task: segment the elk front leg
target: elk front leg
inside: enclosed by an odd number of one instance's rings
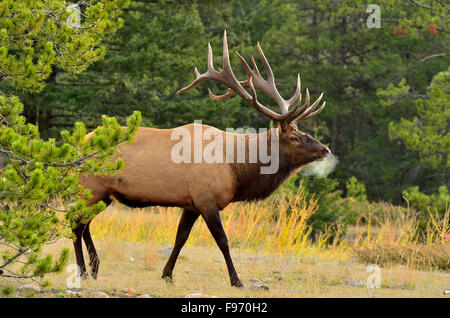
[[[229,274],[231,285],[234,287],[243,287],[242,283],[238,276],[231,257],[229,249],[228,239],[223,227],[218,209],[217,208],[213,210],[202,214],[202,218],[203,217],[210,231],[222,253],[225,259],[225,260]]]
[[[89,258],[90,260],[89,264],[91,268],[91,274],[94,279],[96,279],[98,274],[99,264],[100,263],[97,252],[96,251],[95,246],[91,237],[90,230],[89,225],[90,227],[90,222],[86,224],[86,225],[83,232],[83,238],[87,248],[89,254]]]
[[[162,278],[172,280],[172,273],[179,254],[181,250],[188,238],[191,230],[199,215],[198,213],[194,212],[184,209],[179,224],[177,231],[175,243],[174,247],[163,271]]]

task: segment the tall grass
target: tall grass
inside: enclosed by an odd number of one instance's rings
[[[396,264],[403,264],[412,269],[431,269],[450,270],[450,245],[448,240],[448,236],[450,223],[450,209],[447,208],[446,212],[441,219],[437,213],[429,211],[430,215],[428,223],[425,231],[420,231],[418,225],[417,214],[408,208],[406,213],[389,213],[389,210],[382,216],[373,221],[370,217],[365,231],[361,231],[359,235],[352,243],[353,253],[362,261],[369,263],[373,263],[384,266]],[[377,226],[372,226],[375,222]]]
[[[307,221],[317,208],[317,202],[313,200],[306,200],[304,192],[301,191],[295,195],[275,200],[232,204],[221,212],[223,224],[229,238],[229,243],[232,248],[264,252],[295,255],[309,253],[338,254],[342,257],[347,256],[342,244],[337,245],[332,250],[326,247],[327,235],[324,234],[312,242],[310,238],[311,228]],[[182,209],[154,207],[130,210],[118,205],[113,205],[94,219],[92,223],[91,232],[96,239],[103,240],[114,238],[133,242],[148,241],[170,244],[174,241]],[[192,230],[187,244],[193,246],[203,246],[214,247],[215,243],[201,217]]]
[[[447,240],[449,231],[450,209],[446,212],[444,218],[440,218],[436,215],[431,215],[426,231],[419,231],[418,222],[415,211],[401,208],[384,203],[367,203],[367,213],[361,213],[361,219],[365,223],[350,226],[343,224],[336,224],[332,241],[328,232],[311,238],[312,228],[308,221],[318,208],[317,201],[313,199],[307,199],[305,194],[300,188],[298,193],[280,194],[264,201],[232,204],[221,213],[223,223],[229,238],[229,243],[232,248],[267,253],[275,253],[283,255],[312,255],[320,259],[346,259],[353,256],[363,262],[385,266],[402,263],[411,268],[433,268],[443,270],[450,270],[450,245]],[[155,207],[140,209],[128,209],[120,205],[113,205],[94,219],[91,230],[95,240],[114,240],[136,242],[153,242],[170,245],[174,242],[182,209]],[[192,230],[187,245],[215,247],[216,245],[201,217]]]

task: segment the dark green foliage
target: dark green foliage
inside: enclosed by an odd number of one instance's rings
[[[432,216],[436,215],[440,219],[444,219],[450,208],[450,195],[447,186],[440,186],[438,192],[439,193],[428,195],[419,191],[419,186],[415,186],[407,189],[403,191],[403,196],[408,202],[411,207],[419,211],[418,220],[420,229],[425,230],[430,220],[430,215]]]
[[[367,200],[366,189],[364,184],[358,181],[355,177],[351,177],[346,183],[346,195],[347,197],[351,197],[359,201],[362,201]]]
[[[178,4],[158,2],[152,3],[133,2],[123,15],[126,22],[121,30],[106,40],[109,49],[104,61],[95,65],[86,72],[80,74],[56,73],[39,96],[32,96],[30,102],[34,107],[26,110],[28,116],[31,121],[38,121],[42,132],[53,137],[62,128],[68,128],[72,125],[74,118],[81,120],[89,127],[95,127],[99,122],[99,113],[123,118],[132,110],[140,110],[143,115],[143,124],[147,126],[157,125],[162,128],[168,128],[190,123],[197,119],[203,119],[203,123],[209,123],[225,127],[231,126],[237,117],[236,110],[240,105],[239,97],[222,102],[212,103],[205,91],[192,91],[181,97],[175,95],[176,91],[187,84],[194,77],[193,66],[198,66],[200,70],[206,68],[206,38],[204,28],[195,3],[183,2]],[[215,48],[217,59],[221,56],[220,45]],[[216,43],[220,41],[217,36]]]
[[[307,176],[301,178],[300,186],[306,190],[307,194],[307,199],[316,199],[318,203],[318,210],[313,214],[309,220],[313,227],[313,232],[318,233],[323,232],[328,228],[332,227],[337,221],[341,219],[345,211],[345,206],[336,203],[342,198],[342,191],[336,189],[338,185],[338,180],[327,178],[316,178],[311,176]]]
[[[421,212],[420,227],[424,229],[429,220],[429,213],[438,213],[441,218],[450,207],[450,196],[448,190],[448,185],[450,181],[448,170],[450,166],[450,134],[448,130],[450,123],[450,69],[435,75],[426,91],[426,95],[416,96],[411,92],[411,88],[406,84],[406,80],[402,79],[397,87],[390,84],[386,90],[379,90],[378,94],[383,100],[383,107],[392,108],[403,103],[412,103],[416,105],[418,115],[411,119],[402,118],[399,122],[391,122],[389,126],[389,135],[391,139],[401,140],[407,148],[417,152],[422,162],[431,165],[435,171],[432,176],[441,177],[446,185],[439,186],[437,193],[426,194],[419,191],[419,185],[409,187],[401,193],[412,207]]]
[[[53,65],[57,65],[59,69],[73,73],[79,73],[85,70],[93,63],[103,58],[106,49],[99,44],[106,34],[110,34],[114,32],[123,24],[123,20],[118,17],[122,8],[128,5],[129,0],[101,1],[92,1],[83,12],[83,25],[79,28],[69,27],[66,22],[68,18],[72,13],[66,9],[70,2],[62,1],[29,1],[3,0],[0,9],[0,72],[0,76],[10,81],[13,87],[30,92],[36,92],[42,90],[45,85],[45,81],[51,74]]]
[[[399,123],[392,122],[389,126],[389,134],[392,139],[399,139],[403,141],[408,148],[418,152],[421,159],[424,163],[429,163],[435,168],[443,164],[448,168],[450,167],[450,134],[448,130],[450,119],[450,69],[446,71],[438,73],[433,79],[427,90],[427,94],[415,99],[411,95],[410,87],[406,83],[406,79],[401,80],[398,87],[391,85],[385,90],[379,90],[378,94],[384,99],[383,106],[389,108],[398,105],[401,101],[415,102],[417,110],[417,115],[411,120],[403,118]]]
[[[444,215],[445,211],[449,209],[450,196],[447,186],[440,186],[437,194],[426,195],[426,194],[420,192],[417,186],[406,189],[403,193],[404,197],[408,200],[412,207],[420,211],[434,210],[440,214],[440,215]]]
[[[5,285],[7,286],[1,286],[1,290],[0,292],[3,297],[7,297],[12,295],[14,292],[14,288],[10,286]]]

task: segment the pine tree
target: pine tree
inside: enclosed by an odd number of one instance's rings
[[[449,93],[450,87],[450,68],[449,70],[438,73],[433,79],[427,90],[427,94],[414,99],[418,115],[411,119],[402,118],[399,123],[391,122],[389,126],[389,134],[392,139],[399,139],[403,141],[408,148],[418,152],[422,161],[430,164],[435,168],[444,163],[448,169],[450,166],[450,135],[449,131],[450,115],[450,97]],[[391,85],[388,89],[379,91],[379,95],[386,99],[384,105],[387,107],[392,107],[396,100],[403,99],[407,97],[411,98],[410,88],[403,79],[398,87]]]
[[[69,233],[76,220],[87,220],[106,207],[103,202],[89,207],[86,202],[92,195],[78,184],[78,177],[83,174],[114,174],[123,167],[122,159],[111,160],[118,145],[124,142],[132,142],[142,117],[138,111],[128,118],[126,128],[121,127],[115,118],[102,116],[102,125],[96,128],[91,138],[86,141],[86,126],[81,122],[76,122],[72,132],[62,131],[60,141],[53,138],[44,141],[40,136],[37,126],[27,122],[22,115],[23,105],[14,92],[22,91],[34,93],[42,90],[48,78],[58,70],[74,73],[80,73],[93,63],[104,57],[105,50],[100,41],[107,35],[115,32],[123,23],[120,13],[128,4],[128,0],[113,0],[81,1],[77,3],[79,9],[66,10],[70,2],[58,0],[27,1],[3,0],[0,6],[0,82],[2,86],[0,93],[0,151],[3,155],[6,166],[0,170],[0,277],[41,279],[45,274],[61,271],[68,260],[68,250],[64,249],[55,261],[51,255],[43,255],[42,248]],[[79,24],[66,23],[79,13],[81,18]]]

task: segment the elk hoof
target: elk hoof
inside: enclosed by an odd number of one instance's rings
[[[86,280],[89,279],[89,274],[86,272],[82,272],[80,276],[80,277],[82,280]]]
[[[174,282],[172,278],[172,275],[170,274],[164,274],[160,277],[165,280],[166,283],[170,284],[174,284]]]
[[[242,288],[244,287],[243,283],[239,280],[237,281],[235,281],[231,283],[232,287]]]

